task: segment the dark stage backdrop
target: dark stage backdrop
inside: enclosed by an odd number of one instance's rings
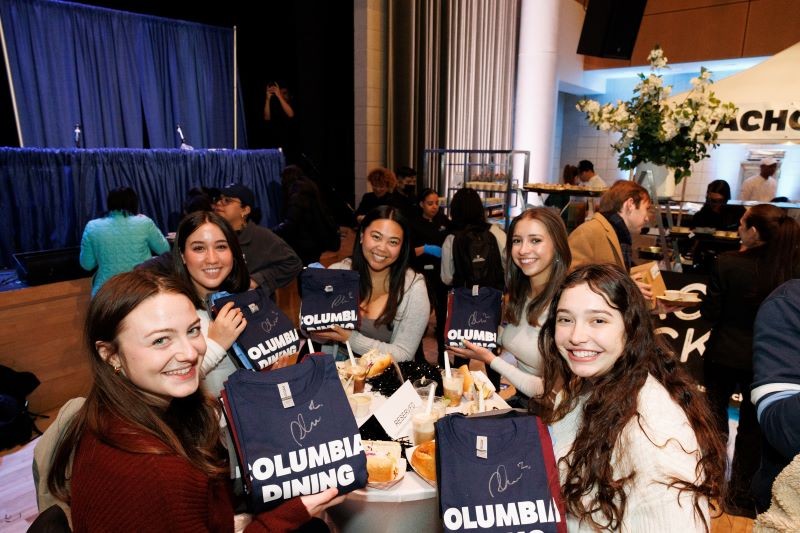
[[[106,210],[106,198],[109,190],[125,185],[137,190],[140,211],[154,220],[163,232],[174,231],[168,222],[180,219],[181,203],[191,187],[206,186],[220,188],[231,182],[241,182],[252,189],[262,214],[261,224],[272,228],[278,221],[280,190],[280,172],[283,167],[283,158],[278,150],[222,150],[156,150],[113,149],[79,150],[0,148],[0,266],[12,267],[12,253],[78,246],[85,225],[90,219],[102,216]]]
[[[177,148],[181,141],[175,125],[180,124],[183,133],[197,147],[234,148],[234,70],[233,29],[71,3],[46,0],[1,0],[0,7],[6,48],[19,118],[22,143],[25,147],[143,148],[146,140],[153,148]],[[240,127],[239,138],[243,137],[244,129]]]
[[[239,75],[249,148],[265,148],[264,126],[262,116],[266,82],[272,80],[282,81],[292,92],[299,134],[300,161],[323,186],[335,209],[342,207],[337,196],[352,203],[354,194],[353,57],[353,4],[349,3],[306,0],[253,2],[244,0],[207,4],[183,1],[165,2],[161,0],[95,0],[82,3],[122,10],[227,27],[237,26]],[[8,88],[6,83],[0,83],[0,145],[19,146]]]

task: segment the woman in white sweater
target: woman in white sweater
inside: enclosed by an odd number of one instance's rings
[[[536,398],[535,410],[551,427],[569,531],[710,531],[710,509],[713,501],[722,501],[726,449],[717,432],[705,399],[654,329],[645,300],[630,276],[614,265],[589,265],[570,273],[553,299],[539,340],[544,366],[544,391],[554,391]]]
[[[571,255],[564,223],[555,210],[540,207],[526,210],[515,218],[509,228],[510,238],[506,244],[507,299],[504,310],[504,319],[507,323],[500,335],[500,343],[504,352],[510,354],[516,361],[516,365],[484,348],[479,347],[468,341],[464,341],[465,348],[449,348],[452,352],[460,356],[481,361],[507,379],[524,397],[540,396],[543,391],[541,358],[538,347],[538,340],[541,324],[547,319],[547,309],[554,294],[565,277],[571,261]]]
[[[335,327],[331,330],[314,334],[313,338],[324,343],[334,342],[341,343],[349,342],[354,352],[363,354],[373,349],[391,354],[394,360],[399,362],[413,360],[418,350],[430,316],[430,306],[423,276],[414,272],[409,266],[411,243],[406,220],[397,208],[389,206],[380,206],[369,212],[361,222],[361,229],[354,244],[352,260],[334,264],[329,268],[354,269],[360,273],[360,311],[361,325],[358,332]]]
[[[180,223],[176,234],[173,261],[174,271],[186,284],[194,289],[195,302],[201,322],[201,330],[206,339],[207,349],[201,365],[201,373],[206,391],[217,397],[225,380],[237,369],[227,352],[246,326],[246,321],[240,309],[234,308],[232,301],[219,309],[216,318],[211,320],[208,310],[208,296],[216,291],[241,292],[248,290],[250,278],[238,240],[231,226],[220,216],[211,212],[198,211],[187,215]]]

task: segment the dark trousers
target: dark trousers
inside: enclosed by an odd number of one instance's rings
[[[750,389],[753,378],[752,370],[736,369],[728,367],[706,360],[704,364],[705,383],[709,402],[721,435],[728,437],[728,407],[731,395],[738,390],[742,396],[739,412],[739,422],[735,442],[734,456],[731,466],[731,474],[728,490],[728,502],[733,506],[732,513],[746,516],[755,515],[755,503],[750,490],[751,483],[760,463],[761,435],[754,407],[750,400]]]

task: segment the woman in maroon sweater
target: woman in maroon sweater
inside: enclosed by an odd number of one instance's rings
[[[187,288],[180,281],[141,269],[116,276],[107,282],[92,300],[87,317],[86,332],[95,382],[84,405],[71,421],[54,456],[48,480],[50,492],[70,504],[74,531],[234,531],[234,516],[227,454],[221,444],[218,408],[199,388],[200,363],[206,348],[199,320]],[[334,488],[319,494],[292,499],[273,510],[254,516],[245,531],[292,531],[309,520],[311,515],[339,501]]]

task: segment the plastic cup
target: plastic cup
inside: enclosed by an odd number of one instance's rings
[[[412,385],[420,397],[423,401],[427,400],[429,392],[430,385],[432,384],[436,387],[436,381],[429,379],[425,378],[423,383],[423,377],[412,382]]]
[[[446,409],[449,404],[449,400],[443,397],[439,396],[435,396],[431,411],[435,415],[437,420],[443,418],[446,414]]]
[[[447,377],[446,373],[443,373],[443,379],[444,397],[450,401],[450,406],[454,407],[460,404],[463,392],[463,375],[459,372],[452,372],[451,377]]]
[[[369,394],[358,393],[348,396],[348,401],[355,417],[358,418],[363,418],[369,415],[372,398]]]
[[[345,367],[348,377],[353,377],[353,393],[360,393],[364,391],[365,382],[368,369],[364,366],[357,365],[353,366],[349,365]]]
[[[354,388],[353,381],[355,380],[350,379],[349,374],[344,374],[340,374],[340,380],[347,396],[353,394],[353,386]]]
[[[426,413],[424,407],[415,409],[413,413],[411,421],[412,425],[413,441],[416,446],[426,442],[433,440],[435,435],[434,424],[437,419],[436,414],[432,413]]]

